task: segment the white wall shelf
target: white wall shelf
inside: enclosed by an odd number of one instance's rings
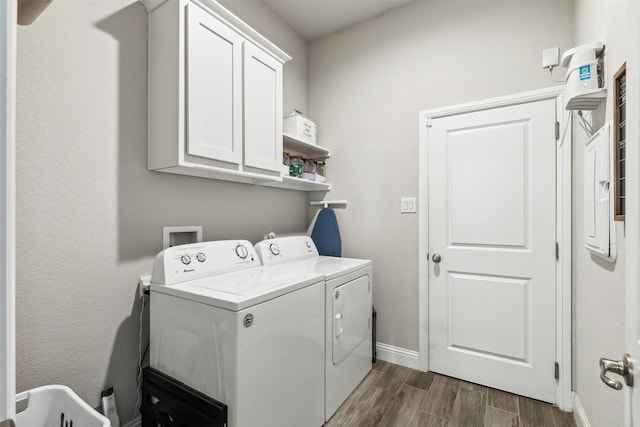
[[[294,152],[302,155],[303,157],[318,160],[324,160],[330,157],[330,150],[326,148],[313,144],[308,143],[296,138],[290,134],[283,133],[283,147],[285,150]]]
[[[328,183],[323,183],[307,180],[300,178],[291,177],[287,176],[283,176],[282,182],[270,182],[260,184],[266,186],[293,190],[304,191],[330,191],[332,185]]]
[[[326,148],[313,144],[308,143],[297,138],[289,134],[283,133],[283,149],[292,152],[299,154],[306,158],[317,160],[325,160],[330,157],[330,150]],[[331,183],[323,183],[282,175],[282,182],[267,182],[260,184],[265,186],[302,191],[330,191],[331,187]]]

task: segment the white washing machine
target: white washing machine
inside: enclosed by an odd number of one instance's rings
[[[254,249],[247,240],[206,242],[172,247],[160,252],[154,263],[150,291],[150,366],[228,406],[228,427],[279,427],[322,426],[324,418],[324,277],[316,273],[291,273],[262,267]]]
[[[324,415],[327,422],[372,368],[372,262],[368,260],[320,256],[312,239],[308,236],[289,236],[258,242],[255,247],[263,265],[279,271],[286,271],[294,273],[321,274],[325,277],[325,407]]]

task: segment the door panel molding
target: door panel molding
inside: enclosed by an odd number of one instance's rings
[[[531,278],[521,278],[462,273],[450,271],[447,282],[450,308],[449,309],[449,350],[457,349],[491,357],[526,363],[530,360],[530,348],[527,344],[531,325],[529,319],[531,299]],[[488,313],[482,309],[482,302],[488,299],[493,300],[499,299],[505,309]],[[469,314],[476,319],[473,329],[466,328],[464,322],[459,324],[460,313]]]
[[[528,200],[524,196],[531,185],[528,175],[529,168],[527,163],[531,160],[531,143],[527,126],[514,127],[514,121],[507,125],[503,122],[487,125],[483,121],[461,131],[456,129],[448,133],[446,145],[447,155],[449,192],[448,205],[448,240],[447,245],[456,244],[460,246],[477,245],[484,247],[516,247],[527,249],[530,231],[528,225]],[[500,223],[502,232],[497,234],[495,228],[483,226],[488,222]],[[512,160],[507,164],[500,161],[496,153],[508,156]],[[496,211],[491,208],[497,205],[511,208]],[[472,180],[466,179],[467,174],[478,178]],[[501,191],[490,191],[499,187]],[[475,197],[483,193],[483,198]],[[500,134],[500,138],[495,137],[496,133]]]
[[[428,329],[428,256],[428,226],[429,222],[428,207],[429,188],[428,165],[428,129],[433,119],[466,113],[475,112],[551,99],[556,101],[556,120],[561,123],[560,139],[556,144],[556,240],[560,246],[559,257],[556,263],[556,359],[560,365],[560,377],[557,382],[556,395],[557,404],[563,410],[568,411],[572,410],[571,380],[571,215],[571,130],[568,126],[569,113],[563,110],[563,86],[556,87],[483,100],[452,106],[423,111],[419,113],[419,272],[419,368],[424,371],[429,370],[428,349],[429,342]]]

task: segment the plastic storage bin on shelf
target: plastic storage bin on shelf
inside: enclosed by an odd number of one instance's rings
[[[110,421],[91,407],[81,399],[68,387],[60,385],[49,385],[32,389],[21,393],[16,396],[16,403],[28,401],[26,409],[16,414],[16,427],[46,427],[50,426],[77,427],[111,427]]]
[[[288,116],[284,117],[283,124],[283,132],[309,144],[317,144],[317,125],[309,119],[303,116],[301,112],[294,110],[294,112]]]

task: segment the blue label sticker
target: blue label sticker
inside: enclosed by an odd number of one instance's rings
[[[586,66],[581,66],[579,69],[579,73],[580,77],[578,78],[582,81],[583,80],[589,80],[591,77],[590,65],[584,65]]]

